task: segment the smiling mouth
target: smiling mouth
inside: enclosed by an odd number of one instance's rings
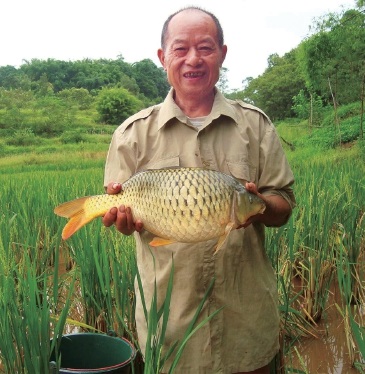
[[[189,72],[191,73],[186,73],[185,72],[184,77],[189,78],[195,78],[202,77],[204,74],[201,72]]]

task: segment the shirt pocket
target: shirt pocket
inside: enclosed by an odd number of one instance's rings
[[[142,167],[142,170],[155,169],[159,169],[171,167],[179,167],[180,165],[180,157],[178,156],[170,156],[172,157],[168,157],[160,159],[155,159],[149,162]]]
[[[239,180],[244,184],[246,182],[252,182],[257,183],[256,178],[256,167],[255,167],[247,161],[248,162],[236,162],[227,160],[227,166],[230,174],[234,177]]]

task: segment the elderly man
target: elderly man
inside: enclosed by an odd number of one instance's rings
[[[187,7],[171,15],[163,26],[161,44],[158,55],[172,88],[163,103],[141,111],[125,121],[116,131],[111,142],[105,169],[105,186],[108,193],[119,193],[122,183],[135,173],[142,170],[176,166],[209,168],[229,174],[240,180],[247,189],[261,197],[266,203],[266,212],[253,217],[241,227],[231,232],[220,251],[214,254],[215,240],[195,244],[179,243],[155,248],[148,246],[152,235],[143,229],[143,222],[134,221],[131,208],[123,206],[113,208],[102,218],[105,226],[114,225],[123,234],[135,234],[137,261],[147,305],[152,298],[156,278],[159,295],[164,296],[170,272],[172,256],[174,263],[174,281],[170,316],[166,338],[166,349],[177,340],[181,340],[211,280],[215,278],[214,288],[201,313],[200,321],[221,307],[225,307],[190,338],[175,373],[269,373],[269,365],[279,348],[279,319],[275,274],[264,248],[264,226],[279,226],[286,223],[295,204],[292,186],[294,179],[274,127],[266,115],[259,109],[239,101],[228,100],[215,88],[227,51],[220,22],[212,13],[196,7]],[[137,289],[137,304],[136,317],[139,340],[143,352],[147,333],[146,323]],[[168,372],[168,365],[163,369]]]

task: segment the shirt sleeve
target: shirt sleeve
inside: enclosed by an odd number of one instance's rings
[[[114,133],[110,144],[106,160],[105,168],[104,173],[104,188],[111,182],[116,182],[123,183],[132,176],[135,172],[135,158],[132,144],[129,140],[128,135],[128,131],[123,131],[123,133],[119,127]]]
[[[287,201],[292,208],[294,208],[296,204],[293,190],[294,176],[288,162],[275,128],[274,125],[265,119],[266,130],[260,145],[260,171],[258,187],[262,194],[271,195],[280,195]]]

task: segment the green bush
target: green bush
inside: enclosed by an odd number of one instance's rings
[[[98,95],[97,100],[97,110],[100,116],[100,120],[108,124],[118,125],[126,119],[143,108],[144,104],[127,90],[123,88],[103,88]]]
[[[346,143],[354,141],[358,139],[360,135],[360,115],[355,115],[355,116],[348,118],[345,120],[340,124],[341,132],[341,143]]]
[[[57,136],[61,134],[68,125],[68,124],[73,123],[73,115],[72,110],[67,107],[67,106],[60,98],[52,96],[46,96],[48,97],[43,97],[37,101],[37,105],[34,109],[39,112],[40,118],[32,127],[35,134],[48,137]]]
[[[89,109],[91,106],[94,100],[93,96],[91,95],[87,89],[81,88],[74,88],[74,87],[69,89],[65,89],[57,93],[59,94],[56,94],[70,105],[75,105],[81,110]]]
[[[322,113],[323,105],[322,101],[320,97],[314,93],[312,96],[312,102],[310,97],[307,96],[310,94],[306,94],[302,88],[297,95],[293,97],[293,104],[292,108],[291,108],[299,119],[308,119],[312,111],[312,116],[313,124],[318,125],[322,119]]]
[[[337,112],[337,117],[340,123],[345,120],[354,116],[356,116],[360,115],[360,112],[361,106],[359,102],[355,103],[353,103],[341,106],[338,107]],[[322,126],[334,126],[335,122],[335,116],[334,109],[329,107],[328,108],[327,107],[328,113],[327,117],[326,115],[323,121]]]
[[[61,142],[65,144],[74,143],[78,143],[85,142],[86,140],[85,134],[78,130],[70,130],[72,131],[67,131],[62,134],[60,138]]]
[[[360,116],[356,114],[356,116],[341,120],[339,126],[336,126],[333,124],[314,129],[311,133],[299,139],[294,141],[295,146],[307,146],[308,144],[323,149],[330,149],[345,143],[353,142],[359,139],[360,133]]]
[[[50,119],[46,119],[44,120],[33,124],[32,128],[35,134],[41,136],[48,137],[52,137],[60,135],[64,130],[66,128],[66,124],[58,120],[54,121]]]
[[[25,129],[20,129],[14,132],[13,136],[8,139],[7,142],[8,145],[19,146],[28,146],[35,145],[35,144],[39,145],[41,141],[40,140],[33,132],[32,129],[28,128],[23,128]]]

